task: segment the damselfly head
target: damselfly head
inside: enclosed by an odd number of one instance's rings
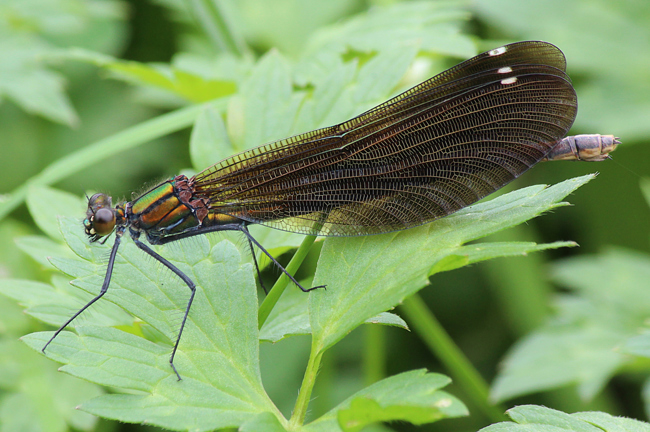
[[[100,238],[110,234],[114,230],[116,223],[116,217],[115,210],[112,206],[112,200],[110,196],[102,193],[98,193],[90,197],[88,202],[88,206],[84,222],[85,232],[90,238],[91,242],[97,241]]]

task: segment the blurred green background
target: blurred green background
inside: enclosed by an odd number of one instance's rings
[[[436,276],[421,294],[452,337],[488,381],[493,382],[506,353],[527,334],[551,322],[597,322],[602,315],[561,315],[563,297],[571,287],[571,263],[581,262],[583,272],[618,268],[623,249],[635,250],[643,260],[601,290],[616,300],[616,288],[636,271],[648,271],[645,259],[650,251],[650,208],[643,194],[643,178],[650,175],[650,3],[643,0],[612,2],[605,0],[482,0],[445,3],[461,13],[449,32],[459,31],[456,46],[434,52],[422,49],[426,76],[414,66],[410,71],[419,81],[476,53],[518,40],[545,40],[563,49],[579,100],[579,111],[572,133],[597,133],[618,135],[623,143],[608,162],[600,163],[542,163],[507,188],[511,189],[539,183],[553,184],[571,177],[598,171],[601,175],[569,198],[572,205],[489,239],[547,242],[572,239],[581,246],[524,257],[496,260]],[[241,82],[257,59],[272,48],[277,50],[292,64],[295,88],[309,88],[308,73],[299,68],[318,50],[320,39],[327,39],[346,23],[398,2],[387,0],[247,0],[208,2],[185,0],[0,0],[0,169],[4,176],[0,194],[9,194],[57,160],[103,138],[196,101],[129,75],[82,60],[73,60],[66,48],[78,47],[126,60],[158,64],[165,75],[170,73],[169,64],[207,80]],[[94,421],[81,415],[31,414],[59,421],[34,424],[16,420],[16,406],[27,413],[25,399],[41,399],[34,407],[51,406],[50,398],[71,393],[70,406],[89,398],[98,390],[58,383],[54,365],[13,341],[23,334],[43,327],[25,316],[14,302],[0,296],[0,334],[2,346],[0,369],[8,370],[0,380],[0,430],[144,430],[148,427]],[[52,185],[79,196],[97,190],[128,198],[133,190],[192,166],[188,149],[189,127],[108,158],[62,179]],[[590,392],[579,386],[588,381],[577,373],[555,383],[532,385],[503,406],[534,402],[569,412],[592,409],[643,419],[648,411],[647,358],[639,357],[617,363],[601,380],[603,389]],[[365,378],[363,344],[374,330],[362,329],[350,334],[325,360],[312,407],[315,415],[359,387]],[[264,376],[269,393],[285,412],[295,398],[308,352],[309,338],[290,338],[273,346],[262,346]],[[40,233],[25,205],[20,205],[0,222],[0,277],[50,281],[51,269],[32,260],[17,247],[14,239]],[[381,330],[386,347],[385,369],[388,374],[422,367],[446,373],[415,334],[389,328]],[[199,4],[214,4],[227,19],[233,39],[219,44],[204,19],[211,12],[200,9]],[[478,430],[489,422],[477,414],[465,419],[442,422],[418,430]],[[5,378],[16,371],[20,362],[23,380]],[[636,333],[643,328],[643,320],[629,327]],[[395,430],[415,430],[409,425],[393,425]],[[463,399],[463,394],[452,386],[450,391]],[[402,84],[416,85],[407,75]],[[577,257],[583,261],[565,261]]]

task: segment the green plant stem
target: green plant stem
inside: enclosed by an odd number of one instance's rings
[[[384,326],[370,324],[364,326],[364,339],[365,345],[362,356],[363,366],[364,382],[366,386],[370,385],[382,379],[386,376],[385,366],[386,362],[386,355],[385,330]]]
[[[223,5],[220,0],[186,0],[186,4],[197,22],[215,48],[221,51],[225,51],[241,57],[247,52],[247,49],[242,36],[236,33],[236,27],[228,17]]]
[[[109,157],[160,137],[183,129],[192,125],[200,112],[204,109],[204,105],[195,105],[168,113],[146,121],[91,144],[52,163],[39,173],[14,190],[0,202],[0,221],[24,201],[30,186],[36,185],[41,186],[53,184]]]
[[[503,408],[489,403],[489,394],[488,385],[438,322],[419,295],[415,294],[405,300],[401,306],[402,310],[406,313],[409,323],[429,348],[445,366],[454,380],[490,420],[494,422],[508,421]]]
[[[500,307],[509,323],[509,327],[520,337],[529,333],[543,324],[549,313],[549,299],[554,289],[545,276],[545,254],[528,254],[525,259],[519,258],[489,260],[481,265],[484,274],[492,281],[493,291],[499,301]],[[525,239],[539,243],[540,240],[530,225],[518,225],[509,229],[495,233],[489,236],[489,241],[508,242],[518,241]],[[513,259],[517,259],[517,264],[513,266]]]
[[[261,328],[290,281],[289,277],[283,272],[271,289],[259,308],[258,315],[258,328]],[[306,257],[310,249],[316,238],[316,236],[306,236],[298,249],[285,269],[289,273],[294,275]]]
[[[289,430],[293,430],[299,428],[303,423],[305,419],[309,403],[322,358],[323,350],[312,342],[312,346],[308,363],[298,396],[289,424]]]

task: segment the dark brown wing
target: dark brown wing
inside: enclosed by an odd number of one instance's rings
[[[409,228],[450,214],[497,190],[540,161],[569,130],[577,112],[576,95],[566,74],[564,55],[555,46],[542,42],[520,42],[483,53],[448,70],[347,122],[285,139],[247,151],[216,164],[195,176],[197,193],[210,199],[212,212],[226,213],[248,221],[294,232],[335,236],[365,235]]]

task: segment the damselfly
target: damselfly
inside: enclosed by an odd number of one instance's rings
[[[375,234],[411,228],[450,214],[477,201],[513,180],[539,161],[565,159],[603,161],[619,142],[614,136],[586,135],[565,138],[577,114],[577,97],[565,70],[565,57],[557,47],[543,42],[521,42],[494,49],[463,62],[349,121],[261,146],[221,161],[190,178],[180,175],[163,182],[132,201],[113,205],[110,196],[95,193],[89,200],[84,226],[91,243],[114,233],[115,237],[104,281],[99,293],[56,331],[43,350],[80,314],[105,294],[109,287],[116,257],[122,237],[127,232],[139,248],[175,273],[189,288],[191,292],[170,359],[173,370],[180,377],[173,363],[196,290],[194,281],[140,239],[143,233],[151,245],[160,245],[193,236],[218,231],[239,231],[245,235],[252,250],[255,245],[300,288],[308,292],[249,234],[248,225],[258,224],[298,233],[331,236],[353,236]]]

